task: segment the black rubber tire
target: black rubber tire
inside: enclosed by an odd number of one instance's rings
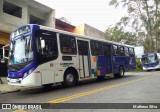
[[[66,73],[64,75],[64,82],[62,83],[64,87],[71,87],[76,85],[77,83],[77,81],[75,73],[71,71],[66,71]]]
[[[119,69],[119,77],[123,77],[124,75],[124,70],[123,66],[120,66]]]
[[[115,79],[116,78],[120,78],[124,76],[124,70],[123,66],[120,66],[119,69],[119,73],[118,74],[114,74]]]

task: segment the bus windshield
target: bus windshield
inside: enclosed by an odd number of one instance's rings
[[[33,51],[32,44],[32,40],[31,36],[22,36],[22,37],[11,42],[10,53],[10,54],[9,58],[11,63],[14,64],[18,64],[27,62],[33,60]]]
[[[152,56],[143,57],[141,60],[143,64],[145,64],[156,63],[158,60],[157,56],[154,55]]]

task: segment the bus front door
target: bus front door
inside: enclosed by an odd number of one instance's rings
[[[80,78],[90,77],[90,58],[89,45],[88,41],[81,40],[77,40],[78,45],[79,59],[79,66]]]

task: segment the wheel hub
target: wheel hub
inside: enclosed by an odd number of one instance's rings
[[[67,82],[68,82],[72,83],[74,79],[73,75],[72,74],[68,74],[66,78]]]
[[[124,75],[123,70],[121,67],[120,71],[120,75],[123,76]]]

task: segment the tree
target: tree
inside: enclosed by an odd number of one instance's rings
[[[105,32],[105,38],[108,40],[117,42],[122,43],[128,44],[131,45],[137,45],[138,43],[138,41],[135,33],[131,32],[126,32],[122,29],[124,28],[119,28],[118,26],[112,27],[110,26]]]
[[[124,28],[126,27],[130,27],[134,33],[135,32],[136,32],[138,37],[142,38],[142,37],[144,38],[139,40],[143,40],[142,44],[144,44],[147,51],[148,52],[159,51],[160,49],[160,45],[159,47],[160,41],[160,36],[159,38],[160,31],[159,26],[160,28],[160,0],[111,0],[110,3],[110,5],[115,5],[113,6],[117,7],[120,5],[127,8],[128,14],[128,16],[124,17],[121,18],[120,22],[119,22],[116,24]],[[147,47],[146,45],[147,42]]]

